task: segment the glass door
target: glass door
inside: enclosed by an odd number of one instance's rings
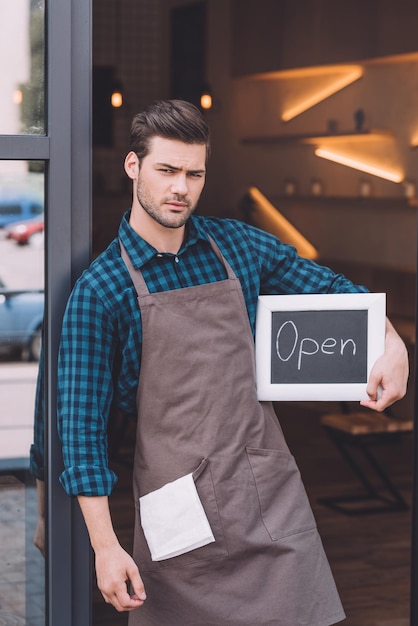
[[[3,0],[0,6],[0,285],[0,624],[42,626],[88,625],[90,621],[90,553],[85,530],[77,507],[63,492],[58,480],[62,464],[55,423],[55,377],[61,319],[73,281],[90,258],[91,34],[91,0]]]
[[[44,311],[44,211],[45,161],[20,159],[12,160],[2,159],[0,163],[0,391],[1,399],[0,408],[0,623],[16,625],[30,623],[36,626],[45,625],[45,562],[40,550],[36,548],[33,541],[38,523],[38,503],[35,479],[29,472],[29,451],[33,439],[35,394],[41,343],[41,333]],[[12,137],[27,135],[45,136],[45,7],[43,1],[14,0],[0,4],[0,54],[2,69],[0,76],[0,134]]]
[[[0,237],[1,274],[0,279],[0,387],[2,400],[0,404],[0,582],[0,623],[13,617],[16,624],[24,624],[30,615],[32,626],[42,626],[45,622],[44,587],[44,558],[33,542],[38,522],[37,492],[34,478],[29,471],[29,451],[33,439],[35,394],[41,343],[41,332],[44,310],[44,241],[43,237],[44,217],[44,178],[42,162],[19,161],[0,161],[0,222],[2,226]]]

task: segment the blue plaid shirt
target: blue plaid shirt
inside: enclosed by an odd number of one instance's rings
[[[78,280],[70,297],[64,317],[59,360],[58,387],[58,427],[62,442],[65,469],[61,476],[61,483],[69,495],[109,495],[117,477],[108,466],[107,441],[107,423],[112,404],[126,414],[135,415],[137,386],[139,377],[142,339],[141,316],[134,286],[120,254],[119,242],[116,238]],[[236,220],[192,216],[188,221],[185,240],[177,255],[160,253],[133,231],[128,222],[129,212],[122,220],[118,234],[135,268],[140,268],[151,293],[220,281],[226,278],[226,271],[210,246],[208,234],[212,236],[241,283],[251,326],[254,332],[258,294],[334,293],[367,291],[328,269],[298,256],[294,248],[283,244],[274,236]]]

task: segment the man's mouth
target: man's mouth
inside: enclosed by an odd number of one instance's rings
[[[165,202],[165,204],[171,208],[171,209],[179,211],[184,210],[184,209],[189,207],[189,203],[186,201],[182,201],[170,200]]]

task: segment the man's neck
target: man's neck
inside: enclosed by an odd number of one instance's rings
[[[168,228],[161,225],[151,219],[143,219],[139,220],[132,211],[129,221],[130,225],[137,234],[148,243],[154,247],[158,252],[165,253],[177,254],[183,242],[185,234],[185,226],[177,228]]]

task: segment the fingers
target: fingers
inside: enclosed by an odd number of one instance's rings
[[[388,377],[378,370],[373,376],[373,372],[372,372],[366,391],[369,397],[368,399],[359,403],[363,406],[379,412],[383,411],[405,395],[405,390],[403,385],[398,383],[398,381],[392,377]]]
[[[100,589],[106,602],[112,605],[118,612],[131,611],[140,607],[144,603],[145,597],[145,591],[139,591],[137,595],[134,591],[133,595],[129,595],[127,583],[118,581],[114,583],[105,589]]]
[[[146,598],[146,594],[142,579],[137,568],[135,566],[132,570],[128,571],[129,578],[131,590],[131,594],[130,595],[132,599],[139,600],[143,603]]]
[[[380,397],[376,398],[376,397],[361,401],[360,404],[362,406],[378,412],[383,412],[389,405],[393,404],[394,400],[387,399],[387,398],[383,392]]]

